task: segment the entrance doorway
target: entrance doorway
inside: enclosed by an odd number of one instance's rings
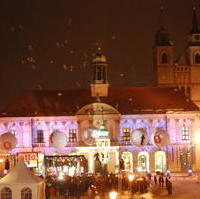
[[[132,172],[133,170],[133,154],[130,152],[123,152],[122,154],[122,158],[124,161],[124,171],[128,172]]]
[[[155,171],[164,172],[166,171],[166,153],[163,151],[157,151],[155,154]]]
[[[145,172],[149,171],[149,156],[148,152],[146,152],[142,151],[144,152],[139,152],[138,155],[138,171]]]

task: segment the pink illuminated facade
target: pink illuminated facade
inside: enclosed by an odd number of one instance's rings
[[[12,150],[2,151],[1,156],[1,169],[6,158],[5,153],[13,157],[21,155],[26,159],[27,164],[31,167],[35,167],[36,171],[42,173],[49,172],[56,175],[63,172],[69,174],[79,174],[86,171],[91,173],[98,172],[98,162],[109,172],[117,173],[121,170],[128,172],[137,170],[142,172],[147,171],[159,171],[164,172],[168,169],[172,171],[181,172],[187,172],[188,169],[199,170],[200,164],[198,155],[199,151],[200,133],[200,113],[198,107],[178,89],[174,88],[144,87],[110,88],[106,77],[107,64],[105,56],[98,52],[92,62],[93,72],[93,79],[91,85],[91,90],[39,91],[27,92],[16,101],[7,107],[2,111],[0,121],[0,135],[8,132],[13,134],[17,140],[17,144]],[[67,158],[71,158],[71,164]],[[66,160],[61,158],[66,156]],[[59,159],[63,163],[58,163]]]
[[[34,167],[36,171],[42,174],[67,175],[79,174],[83,172],[95,173],[105,171],[116,173],[122,171],[127,172],[140,171],[138,172],[155,171],[164,172],[168,170],[176,172],[200,171],[200,117],[199,104],[200,82],[198,74],[200,62],[200,44],[198,27],[193,22],[193,31],[189,36],[190,40],[185,54],[174,65],[174,48],[166,29],[162,25],[156,36],[156,40],[154,48],[154,63],[156,70],[156,87],[139,87],[111,88],[107,78],[107,59],[99,50],[92,61],[92,78],[90,89],[80,90],[39,90],[27,92],[1,111],[0,123],[0,146],[1,150],[0,159],[0,169],[4,170],[6,159],[13,163],[16,157],[23,156],[28,166]],[[11,133],[13,141],[1,139],[5,133]],[[193,18],[197,17],[195,10]],[[17,144],[13,145],[16,137]]]

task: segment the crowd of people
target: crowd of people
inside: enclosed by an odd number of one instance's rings
[[[67,198],[75,198],[79,199],[83,195],[87,194],[90,199],[94,198],[96,194],[97,195],[101,194],[107,194],[110,190],[114,189],[117,190],[117,183],[118,185],[117,177],[114,175],[103,176],[89,175],[85,175],[81,176],[75,176],[73,177],[67,176],[60,180],[54,177],[47,177],[46,180],[46,199],[53,198],[53,196],[58,195],[63,196]]]
[[[129,191],[132,195],[132,196],[136,193],[141,193],[139,194],[147,193],[154,185],[161,188],[167,188],[168,194],[172,194],[172,184],[170,180],[170,175],[165,175],[162,173],[157,173],[152,177],[151,173],[146,173],[148,174],[140,176],[135,176],[135,178],[132,182],[128,179],[128,175],[124,174],[120,175],[108,174],[110,175],[91,175],[75,176],[71,177],[66,175],[62,180],[55,177],[48,176],[46,179],[46,199],[51,199],[58,195],[64,198],[70,198],[79,199],[80,197],[85,195],[89,199],[98,199],[105,196],[109,194],[110,191],[115,190],[119,190],[119,188],[122,192]]]
[[[155,185],[158,185],[162,188],[166,188],[168,192],[168,194],[172,194],[172,183],[170,179],[171,179],[171,176],[168,174],[165,175],[162,173],[157,172],[154,176],[154,181]]]

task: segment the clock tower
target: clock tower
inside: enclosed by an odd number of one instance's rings
[[[101,52],[101,49],[99,48],[97,53],[95,55],[92,61],[92,65],[91,63],[92,69],[92,81],[90,85],[91,87],[91,96],[94,97],[106,97],[108,94],[108,90],[109,84],[107,78],[107,66],[108,66],[106,58]]]

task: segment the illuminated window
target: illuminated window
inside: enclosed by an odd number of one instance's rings
[[[44,143],[44,134],[43,130],[37,130],[37,143]]]
[[[77,130],[75,129],[69,129],[69,142],[72,142],[73,143],[77,141],[77,135],[76,134]]]
[[[130,128],[122,128],[122,141],[130,141]]]
[[[162,64],[167,64],[168,62],[168,57],[166,53],[163,53],[161,59]]]
[[[198,52],[195,56],[195,62],[196,64],[200,64],[200,54]]]
[[[189,127],[184,125],[183,124],[182,131],[182,140],[186,141],[189,140]]]
[[[1,192],[1,199],[12,199],[12,192],[10,188],[6,187],[2,189]]]
[[[21,191],[21,199],[32,199],[32,190],[29,188],[23,188]]]

